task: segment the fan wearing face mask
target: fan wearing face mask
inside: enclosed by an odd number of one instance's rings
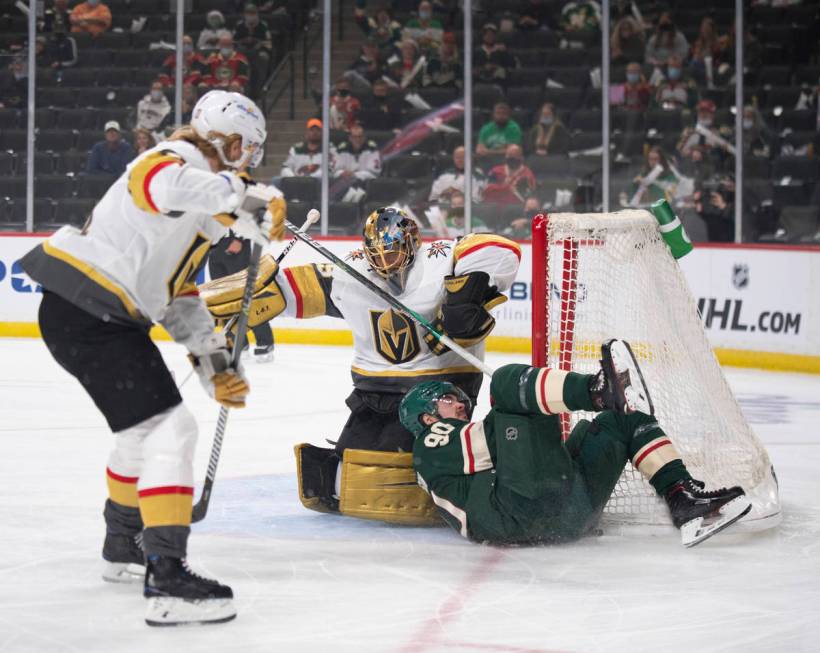
[[[172,108],[170,103],[164,94],[163,85],[159,80],[152,83],[149,93],[138,102],[137,109],[137,123],[136,127],[147,130],[150,132],[156,132],[163,121],[171,112]]]
[[[682,59],[674,54],[667,62],[665,78],[656,88],[653,105],[667,111],[678,111],[694,108],[697,97],[697,90],[695,82],[684,68]]]
[[[241,53],[236,50],[233,37],[228,33],[220,37],[218,43],[218,48],[206,61],[207,71],[201,83],[206,87],[226,90],[238,88],[245,89],[250,79],[250,66],[247,58]]]
[[[247,57],[251,66],[251,78],[255,87],[264,82],[268,75],[272,49],[272,36],[268,24],[260,18],[258,9],[255,4],[247,3],[243,10],[242,19],[238,22],[234,31],[234,37],[237,48]]]

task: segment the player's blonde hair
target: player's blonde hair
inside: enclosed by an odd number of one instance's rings
[[[201,137],[191,125],[185,125],[176,129],[168,139],[169,141],[180,140],[185,141],[190,143],[199,149],[206,158],[216,160],[220,169],[228,169],[227,165],[223,164],[214,145],[207,140]],[[225,138],[224,151],[227,153],[235,141],[241,141],[241,135],[237,134],[231,134]]]

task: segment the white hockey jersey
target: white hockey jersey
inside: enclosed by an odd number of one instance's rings
[[[22,264],[27,273],[44,287],[102,319],[147,326],[154,322],[167,321],[170,306],[176,298],[197,295],[195,279],[213,241],[219,240],[228,230],[214,216],[234,211],[240,200],[235,188],[237,181],[226,173],[213,173],[206,159],[195,146],[184,141],[164,141],[135,159],[99,201],[83,229],[65,225],[23,258]],[[204,307],[187,312],[186,320],[200,323],[185,325],[180,339],[169,326],[175,339],[183,341],[192,329],[199,331],[213,330],[212,320]]]
[[[283,315],[300,318],[328,315],[345,319],[354,336],[354,354],[351,369],[354,385],[361,390],[400,393],[422,380],[454,379],[462,375],[480,375],[480,371],[449,350],[437,357],[423,340],[425,330],[340,269],[332,266],[307,265],[283,269],[284,278],[280,277],[280,286],[287,303]],[[444,277],[482,270],[490,275],[489,283],[502,292],[508,290],[517,274],[521,253],[518,244],[499,236],[486,234],[473,234],[458,240],[438,241],[423,245],[417,253],[403,293],[395,296],[399,301],[432,323],[445,296]],[[371,270],[361,249],[348,254],[347,263],[386,291],[391,292],[384,280]],[[484,346],[482,341],[468,350],[483,359]]]

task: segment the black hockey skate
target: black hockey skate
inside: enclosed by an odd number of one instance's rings
[[[692,478],[675,483],[665,494],[665,499],[669,507],[674,525],[681,530],[682,544],[686,547],[691,547],[700,543],[736,522],[751,510],[751,504],[741,487],[722,488],[714,491],[704,491],[705,484]]]
[[[255,346],[253,353],[253,358],[256,363],[263,363],[272,362],[274,358],[274,345],[272,344],[262,346]]]
[[[651,415],[655,413],[649,392],[636,359],[628,343],[622,340],[611,339],[601,345],[601,369],[591,380],[589,390],[593,405],[600,411],[609,409],[622,413],[642,412]]]
[[[236,617],[236,611],[232,605],[233,594],[231,588],[216,581],[197,575],[191,571],[184,559],[154,555],[150,555],[147,560],[144,589],[144,595],[148,600],[146,623],[152,626],[168,626],[226,622]]]
[[[105,539],[102,554],[105,564],[102,575],[104,581],[115,583],[134,583],[142,581],[145,575],[145,560],[144,553],[141,547],[141,533],[134,536],[128,535],[114,535],[107,533]]]

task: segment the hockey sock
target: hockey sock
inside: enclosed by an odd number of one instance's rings
[[[640,421],[633,433],[630,445],[630,458],[633,466],[646,478],[656,491],[662,496],[667,488],[678,481],[691,478],[679,454],[671,441],[653,418],[646,416],[641,416]]]

